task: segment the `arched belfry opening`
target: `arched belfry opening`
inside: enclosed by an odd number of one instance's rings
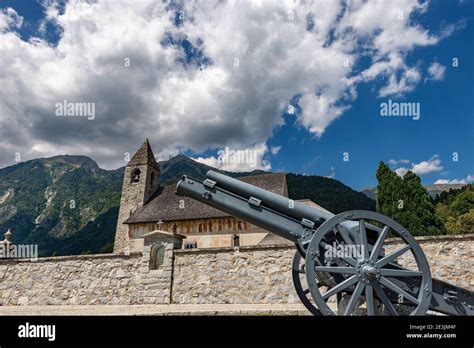
[[[133,170],[131,174],[131,183],[136,183],[140,182],[140,176],[141,172],[140,169],[137,168]]]

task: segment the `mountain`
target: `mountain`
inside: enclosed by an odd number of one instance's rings
[[[14,233],[14,242],[25,244],[37,244],[41,255],[81,253],[87,251],[98,252],[113,239],[123,174],[119,171],[109,171],[99,168],[96,162],[85,156],[58,156],[50,158],[31,160],[0,170],[0,232],[11,228]],[[88,244],[77,243],[77,239],[89,240]],[[88,249],[83,248],[87,245]]]
[[[466,185],[464,184],[434,184],[430,185],[426,185],[425,187],[428,192],[428,193],[433,199],[441,193],[453,189],[457,189],[461,188]],[[376,187],[372,188],[367,188],[360,191],[360,192],[364,194],[369,198],[375,200],[376,198]]]
[[[453,190],[457,190],[467,185],[464,184],[432,184],[434,185],[429,185],[425,186],[425,187],[432,198],[436,198],[435,197],[443,192]]]
[[[233,177],[240,177],[252,175],[257,175],[267,173],[261,170],[256,170],[249,172],[243,172],[237,173],[220,170],[195,161],[194,160],[183,155],[178,155],[166,161],[162,161],[158,163],[160,170],[160,182],[162,185],[175,184],[181,176],[186,175],[201,180],[205,178],[207,171],[212,170]]]
[[[319,205],[335,214],[350,210],[358,209],[375,211],[375,201],[360,192],[355,191],[337,180],[330,178],[319,176],[309,176],[289,173],[287,176],[288,189],[289,197],[296,200],[306,198],[311,200]]]
[[[367,188],[360,191],[360,192],[364,194],[369,198],[375,201],[376,197],[376,188]]]
[[[71,156],[65,155],[27,161],[0,170],[0,234],[10,228],[14,232],[13,241],[18,244],[37,244],[41,256],[107,252],[111,252],[113,244],[119,205],[124,168],[110,171],[102,169],[90,158],[83,156]],[[325,208],[335,213],[353,209],[364,209],[375,210],[375,202],[359,192],[355,191],[336,180],[324,177],[287,174],[289,196],[293,199],[308,198]],[[174,184],[184,173],[197,179],[203,179],[207,171],[213,168],[195,161],[185,156],[180,155],[158,163],[161,171],[160,180],[162,185]],[[217,170],[222,173],[234,177],[239,177],[266,173],[259,170],[243,173],[235,173]]]

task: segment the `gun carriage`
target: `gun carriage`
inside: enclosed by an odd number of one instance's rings
[[[190,197],[278,235],[295,243],[296,249],[292,267],[293,282],[298,296],[307,309],[315,315],[354,315],[358,314],[377,315],[425,315],[429,310],[451,315],[474,315],[474,293],[470,291],[431,277],[429,265],[422,249],[409,231],[390,218],[372,211],[354,210],[335,215],[325,210],[312,207],[210,170],[202,182],[184,175],[177,184],[177,194]],[[399,238],[404,246],[386,254],[386,242],[388,236]],[[413,260],[408,266],[402,267],[397,261],[407,255]],[[339,310],[333,310],[328,304],[330,298],[337,299]],[[358,253],[346,254],[340,250],[358,250]],[[346,302],[342,305],[343,296]]]

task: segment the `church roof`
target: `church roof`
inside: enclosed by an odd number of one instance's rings
[[[176,189],[175,185],[168,185],[159,188],[146,204],[135,211],[124,223],[128,224],[141,223],[155,223],[160,220],[164,221],[172,221],[223,217],[230,216],[219,210],[206,205],[188,197],[178,196],[175,194]],[[243,177],[238,179],[277,194],[287,196],[287,190],[286,175],[283,173],[265,174],[260,175]],[[185,209],[180,209],[180,200],[183,200]]]
[[[127,165],[130,166],[136,166],[140,165],[153,164],[157,166],[158,167],[152,150],[149,143],[148,139],[145,140],[145,141],[138,150],[132,158],[128,163]]]

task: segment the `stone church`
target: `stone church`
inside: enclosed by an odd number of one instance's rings
[[[160,170],[147,139],[128,163],[125,170],[114,247],[114,253],[121,253],[134,248],[134,242],[159,231],[182,237],[182,245],[186,248],[213,248],[235,246],[245,246],[271,244],[286,244],[291,243],[286,240],[267,231],[187,197],[183,197],[175,195],[175,184],[160,186]],[[276,173],[243,177],[239,179],[243,181],[288,198],[286,177],[285,173]],[[308,200],[303,200],[304,203],[316,205]]]

